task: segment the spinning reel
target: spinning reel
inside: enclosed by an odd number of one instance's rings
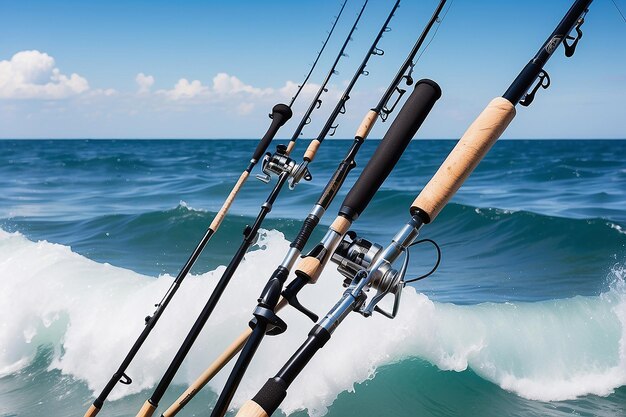
[[[401,299],[402,290],[407,283],[413,282],[426,278],[436,271],[440,263],[441,257],[441,251],[437,243],[430,239],[415,240],[418,235],[421,224],[414,218],[394,237],[390,245],[384,249],[379,245],[362,238],[358,238],[355,232],[348,231],[330,259],[338,265],[337,269],[345,278],[343,285],[348,288],[345,292],[363,300],[355,310],[366,317],[372,316],[373,312],[377,312],[391,319],[397,315]],[[433,268],[427,273],[415,278],[405,279],[410,259],[409,247],[426,242],[431,243],[437,251],[437,260]],[[392,311],[388,312],[377,305],[387,294],[393,294],[394,300]],[[403,260],[399,270],[392,268],[393,263],[404,253]],[[369,292],[372,288],[377,291],[367,304],[365,293]]]
[[[262,170],[263,174],[257,174],[256,178],[265,183],[269,183],[273,175],[280,176],[287,171],[289,178],[289,188],[294,189],[297,184],[303,179],[309,181],[313,178],[308,168],[308,161],[304,161],[298,164],[291,158],[287,155],[287,146],[283,145],[278,145],[274,154],[267,152],[262,159]]]
[[[368,292],[372,288],[376,290],[376,294],[365,304],[366,299],[354,310],[367,317],[371,316],[374,311],[392,319],[396,316],[400,303],[402,290],[405,284],[404,279],[408,266],[409,257],[408,250],[397,247],[393,249],[406,253],[403,263],[399,270],[393,269],[392,264],[397,256],[393,257],[388,248],[383,250],[382,246],[357,237],[356,232],[350,231],[345,236],[330,260],[338,265],[338,271],[345,276],[344,287],[348,287],[347,292],[358,291]],[[394,301],[391,313],[376,305],[389,293],[394,294]]]

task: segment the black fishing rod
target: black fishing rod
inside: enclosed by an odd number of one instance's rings
[[[352,146],[327,184],[318,202],[305,220],[301,230],[291,245],[291,249],[281,264],[272,276],[262,296],[264,307],[272,311],[278,306],[267,301],[277,299],[284,283],[292,267],[300,254],[310,235],[317,224],[341,187],[349,171],[355,166],[354,159],[369,130],[360,127],[358,133]],[[333,125],[339,115],[345,113],[346,109],[345,105],[350,98],[350,94],[358,79],[369,74],[365,69],[371,57],[383,55],[384,51],[377,46],[385,33],[390,31],[389,23],[398,7],[401,0],[397,0],[365,56],[332,112],[317,138],[312,141],[303,159],[302,163],[297,166],[291,178],[292,187],[308,172],[306,167],[312,161],[319,146],[327,135],[332,136],[338,125]],[[246,329],[179,397],[161,416],[166,417],[174,417],[223,367],[227,363],[240,351],[251,333],[251,329]],[[248,353],[240,356],[231,375],[233,380],[228,382],[223,392],[235,391],[244,372],[254,353]],[[218,401],[214,410],[228,407],[227,393],[222,395]],[[393,85],[388,88],[392,93],[402,78],[395,77]],[[263,336],[254,338],[254,343],[258,346]],[[411,61],[403,66],[405,72]],[[415,57],[416,49],[410,57]],[[388,101],[390,95],[384,94]],[[273,284],[277,279],[279,284]],[[294,297],[293,302],[298,302]],[[260,327],[257,333],[261,332]]]
[[[393,111],[405,93],[407,87],[413,84],[412,73],[417,62],[415,58],[432,28],[436,24],[440,24],[443,19],[440,15],[447,0],[441,0],[401,67],[376,106],[367,113],[356,133],[353,147],[368,135],[379,116],[384,123]],[[316,322],[318,317],[301,305],[297,299],[297,294],[307,283],[315,283],[341,238],[329,230],[329,231],[320,244],[316,246],[298,266],[296,270],[297,277],[287,286],[283,294],[290,304]],[[315,227],[319,221],[319,217],[314,213],[320,209],[314,209],[307,219],[309,229]],[[330,203],[325,197],[331,194],[324,194],[318,203],[325,210]],[[389,105],[395,93],[398,97]],[[341,175],[345,176],[348,172],[341,171]],[[327,190],[333,189],[331,185]],[[300,250],[305,245],[301,244]],[[372,182],[373,187],[376,182]]]
[[[132,379],[126,374],[126,370],[145,341],[191,269],[209,241],[218,229],[236,196],[258,162],[263,156],[280,127],[284,125],[292,116],[291,107],[309,79],[329,41],[348,0],[344,0],[340,10],[333,22],[331,28],[308,73],[288,105],[278,104],[273,108],[269,116],[272,120],[270,127],[259,142],[247,167],[242,173],[238,180],[202,238],[195,248],[160,302],[155,305],[156,309],[152,315],[145,318],[145,327],[117,370],[113,375],[103,390],[86,413],[84,417],[93,417],[99,412],[108,396],[118,382],[127,385],[132,383]]]
[[[312,358],[330,339],[332,334],[350,312],[355,311],[368,318],[376,311],[391,319],[396,316],[400,302],[400,295],[406,283],[424,278],[434,272],[439,262],[429,273],[417,278],[404,280],[409,260],[408,253],[409,247],[422,241],[416,241],[422,226],[432,221],[455,193],[506,128],[515,115],[515,104],[529,105],[539,87],[547,88],[544,65],[560,44],[564,43],[567,56],[571,56],[582,33],[580,28],[591,0],[577,0],[538,53],[522,71],[502,97],[495,98],[472,124],[460,140],[434,176],[424,188],[410,207],[411,220],[400,230],[385,249],[361,239],[352,233],[342,241],[332,260],[339,264],[339,269],[347,278],[348,287],[339,301],[319,323],[310,331],[307,339],[274,378],[270,378],[253,399],[247,402],[240,410],[236,417],[262,417],[272,415],[287,395],[287,389]],[[354,213],[359,213],[367,193],[367,181],[360,185],[361,176],[346,198],[337,221],[345,220]],[[393,310],[389,313],[376,305],[388,294],[394,295]],[[399,270],[395,270],[391,265],[404,254],[404,260]],[[574,27],[579,35],[569,43],[565,41]]]
[[[331,28],[327,36],[310,69],[303,82],[299,85],[297,90],[295,94],[290,101],[289,105],[290,109],[301,92],[303,88],[307,83],[315,68],[327,44],[330,39],[332,34],[343,11],[348,0],[344,0],[342,4],[341,8],[339,12],[335,17]]]
[[[365,126],[360,126],[348,152],[327,184],[319,199],[305,220],[299,232],[290,245],[290,249],[285,258],[271,276],[260,297],[250,325],[253,329],[217,401],[211,417],[221,417],[225,414],[235,392],[252,358],[265,335],[276,335],[285,331],[287,326],[275,313],[280,302],[279,296],[292,268],[315,228],[333,200],[351,169],[355,167],[355,157],[374,123],[370,116],[365,118]],[[390,108],[386,107],[392,96],[394,91],[400,91],[397,103],[406,90],[397,87],[404,78],[409,85],[414,83],[407,71],[413,71],[413,60],[432,25],[437,19],[446,1],[443,0],[440,4],[405,62],[378,104],[372,111],[377,117],[384,107],[387,116],[392,112],[395,105]],[[299,277],[283,294],[285,300],[316,322],[317,316],[302,306],[297,299],[297,294],[306,283],[314,283],[317,277],[308,278]],[[364,73],[369,58],[373,55],[382,55],[383,51],[377,46],[384,33],[390,30],[389,23],[400,3],[398,0],[393,7],[363,62],[355,74],[355,78]],[[339,102],[336,111],[340,111],[349,97],[344,93],[344,100]],[[372,186],[377,189],[385,177],[378,177]],[[336,127],[328,123],[323,130],[323,134]],[[404,148],[388,149],[401,152]],[[427,107],[424,117],[431,108]],[[385,148],[386,143],[382,142],[381,147]]]
[[[377,190],[395,166],[400,157],[434,105],[441,95],[441,90],[435,82],[430,80],[421,80],[416,83],[414,91],[407,100],[365,168],[348,194],[343,203],[339,214],[330,227],[332,231],[331,239],[336,239],[340,241],[350,226],[368,205]],[[270,414],[276,409],[264,408],[265,403],[254,398],[255,403],[248,402],[240,411],[238,415],[246,416],[250,415],[259,416]],[[275,386],[271,386],[263,390],[274,390]],[[280,323],[272,323],[273,326],[280,326]],[[280,391],[286,393],[286,386]],[[284,395],[280,398],[281,402]]]
[[[263,205],[252,226],[247,226],[243,232],[243,241],[223,273],[209,299],[200,313],[151,396],[144,404],[136,417],[148,417],[152,415],[183,361],[209,318],[240,263],[243,259],[247,251],[256,241],[258,237],[258,231],[284,185],[297,167],[294,161],[288,157],[289,148],[283,145],[279,145],[274,155],[266,154],[263,160],[263,171],[268,178],[273,172],[279,176],[276,184]],[[319,108],[321,94],[326,90],[326,85],[332,76],[337,73],[336,67],[342,56],[346,56],[345,51],[349,43],[368,2],[366,0],[363,5],[328,74],[296,131],[300,131],[315,108]],[[311,179],[308,171],[302,176],[306,179]],[[298,139],[299,133],[293,136]]]
[[[259,299],[259,303],[254,313],[254,330],[245,345],[220,395],[210,417],[223,417],[253,356],[270,326],[272,326],[271,334],[275,335],[286,331],[286,324],[276,315],[274,311],[281,295],[282,287],[288,277],[291,267],[295,262],[313,230],[321,218],[341,186],[350,170],[356,165],[354,159],[365,138],[358,137],[333,175],[323,192],[320,199],[304,222],[302,227],[296,238],[291,244],[291,248],[286,257],[272,275],[265,287]],[[385,52],[377,46],[384,34],[390,30],[389,24],[401,2],[397,0],[392,8],[365,56],[325,125],[317,138],[313,141],[308,149],[317,149],[327,135],[332,136],[337,126],[333,124],[339,114],[345,113],[346,109],[345,105],[350,98],[350,94],[359,77],[367,73],[366,67],[371,57],[381,55]],[[297,172],[304,172],[308,163],[312,162],[315,153],[311,152],[306,155],[302,164]],[[297,176],[292,179],[292,183],[299,181]]]
[[[300,136],[304,127],[311,122],[310,116],[314,109],[321,107],[322,101],[320,98],[323,93],[328,91],[326,86],[333,75],[338,74],[336,68],[342,57],[347,56],[345,50],[348,44],[352,39],[352,35],[354,32],[368,1],[366,0],[363,5],[360,12],[345,41],[339,53],[336,57],[322,84],[318,90],[307,111],[294,132],[284,152],[285,155],[289,155],[293,149],[297,140]],[[266,176],[258,178],[267,183],[269,181],[269,177]]]

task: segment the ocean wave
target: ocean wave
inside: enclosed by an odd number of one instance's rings
[[[353,390],[356,384],[375,377],[378,368],[419,357],[446,371],[472,370],[482,378],[525,398],[547,401],[568,399],[591,394],[605,396],[626,383],[626,308],[625,267],[619,264],[612,270],[610,290],[600,295],[529,303],[489,303],[467,306],[435,302],[407,286],[399,316],[392,321],[377,315],[369,319],[353,314],[340,326],[329,343],[311,362],[291,388],[281,408],[288,414],[306,408],[311,416],[320,416],[341,392]],[[172,282],[172,276],[150,277],[125,269],[92,261],[71,251],[69,247],[44,241],[34,242],[17,233],[0,231],[0,317],[4,318],[0,331],[0,373],[12,374],[30,363],[41,346],[52,347],[54,353],[50,368],[85,382],[91,390],[100,391],[143,327],[143,318],[150,313]],[[278,231],[264,231],[255,251],[249,253],[175,380],[175,384],[188,384],[237,336],[249,319],[256,299],[265,282],[288,248],[288,243]],[[189,277],[127,372],[135,381],[129,386],[118,386],[111,395],[112,400],[155,386],[224,269],[220,267],[208,273]],[[237,407],[253,395],[268,377],[272,376],[303,341],[312,323],[291,308],[280,314],[291,326],[284,336],[266,339],[232,403]],[[341,276],[332,268],[327,268],[318,283],[303,292],[302,302],[323,315],[342,294]],[[227,374],[223,372],[208,385],[216,392],[222,387]]]
[[[625,234],[623,225],[600,217],[584,218],[574,218],[547,215],[531,211],[490,207],[484,207],[450,202],[441,213],[434,228],[452,226],[457,232],[473,232],[486,226],[507,226],[524,232],[525,235],[534,235],[535,231],[544,230],[557,234],[565,228],[574,232],[594,229],[596,233],[607,232],[609,236],[614,233]],[[205,223],[207,227],[217,212],[203,207],[192,206],[183,199],[174,207],[162,210],[130,213],[109,214],[79,221],[45,220],[49,223],[75,224],[77,229],[83,230],[94,228],[118,227],[123,226],[128,234],[141,236],[140,229],[153,230],[158,227],[161,232],[187,226],[184,221],[194,221],[194,227],[198,227]],[[408,211],[398,210],[402,201],[412,200],[404,194],[394,191],[380,192],[379,200],[363,214],[355,226],[360,228],[371,223],[380,224],[381,220],[391,223],[405,222]],[[276,225],[281,225],[287,222],[288,226],[301,221],[306,212],[302,210],[293,210],[277,216],[271,214],[267,221]],[[231,210],[224,225],[229,228],[229,222],[236,224],[250,223],[256,218],[257,207],[250,211]],[[24,213],[16,214],[16,209],[5,216],[4,224],[19,223],[37,223],[31,219],[23,219]],[[328,225],[335,214],[330,212],[325,220]]]
[[[176,209],[183,208],[189,211],[204,213],[208,212],[206,211],[208,210],[202,209],[198,209],[191,206],[186,202],[184,200],[180,200],[180,201]]]
[[[434,238],[442,247],[444,258],[437,280],[425,282],[422,287],[433,300],[461,303],[477,303],[487,301],[537,300],[570,297],[577,295],[594,295],[606,288],[605,282],[598,279],[598,274],[606,274],[611,263],[626,256],[626,235],[621,224],[600,219],[574,219],[546,216],[530,212],[478,207],[451,203],[424,232],[424,237]],[[102,263],[107,262],[152,276],[164,273],[175,275],[203,235],[215,215],[213,211],[182,201],[173,208],[133,214],[110,214],[79,221],[12,219],[0,223],[0,227],[8,231],[19,231],[32,240],[44,239],[73,247],[76,252]],[[227,217],[194,268],[195,273],[207,272],[227,263],[241,241],[242,231],[255,220],[252,215],[243,215],[234,210]],[[406,221],[407,213],[396,210],[384,214],[379,208],[370,213],[365,212],[352,228],[363,237],[383,244],[392,237],[390,232]],[[302,224],[293,212],[290,216],[265,218],[264,228],[281,230],[288,239],[293,239]],[[420,248],[409,274],[419,274],[432,264],[432,251]],[[307,250],[320,238],[334,215],[330,211],[314,232]],[[459,271],[463,271],[464,280],[458,278]],[[485,267],[489,268],[489,274],[485,274]]]

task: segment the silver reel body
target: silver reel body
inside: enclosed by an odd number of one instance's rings
[[[353,309],[367,318],[376,312],[393,319],[397,314],[399,308],[404,281],[409,262],[409,254],[408,247],[418,236],[421,225],[412,220],[394,237],[390,245],[384,249],[379,245],[370,242],[362,238],[357,238],[354,232],[347,233],[330,260],[337,264],[339,272],[346,277],[344,284],[347,288],[343,295],[358,301]],[[391,313],[379,307],[378,303],[390,293],[395,297]],[[405,257],[399,270],[394,269],[392,265],[403,253]],[[372,289],[377,290],[375,294],[368,299],[366,293]],[[335,307],[340,307],[340,303]]]
[[[291,158],[287,154],[285,145],[278,145],[276,151],[272,154],[268,152],[264,156],[262,160],[262,170],[263,174],[257,174],[256,178],[265,183],[269,183],[273,175],[279,176],[285,172],[288,172],[289,178],[289,188],[294,189],[297,184],[303,179],[309,181],[313,178],[308,168],[308,161],[305,160],[298,164]]]

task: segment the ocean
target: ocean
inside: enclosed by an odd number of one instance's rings
[[[441,265],[434,275],[405,289],[398,318],[349,316],[291,387],[279,413],[297,416],[626,416],[626,140],[519,140],[498,142],[449,205],[420,235],[437,241],[443,252]],[[82,416],[119,364],[175,276],[205,231],[252,154],[257,142],[248,140],[0,140],[0,417]],[[280,194],[255,246],[251,249],[159,407],[162,413],[247,324],[259,294],[351,141],[327,140],[310,167],[314,179]],[[273,185],[250,179],[236,200],[228,216],[127,372],[134,383],[116,387],[99,416],[134,416],[156,385],[242,238],[242,229],[252,221]],[[411,202],[451,149],[455,141],[413,140],[392,174],[353,228],[359,235],[385,246],[408,219]],[[232,404],[236,408],[256,393],[266,379],[274,375],[305,338],[313,323],[291,308],[279,314],[290,326],[285,334],[265,338]],[[316,285],[303,289],[301,302],[322,316],[342,296],[342,278],[331,263]],[[347,192],[378,143],[368,139],[357,158],[357,166],[309,242],[308,249],[322,237]],[[228,373],[223,371],[178,415],[208,416]],[[434,250],[426,245],[413,248],[409,277],[428,271],[435,260]],[[292,155],[301,156],[306,144],[303,139]]]

